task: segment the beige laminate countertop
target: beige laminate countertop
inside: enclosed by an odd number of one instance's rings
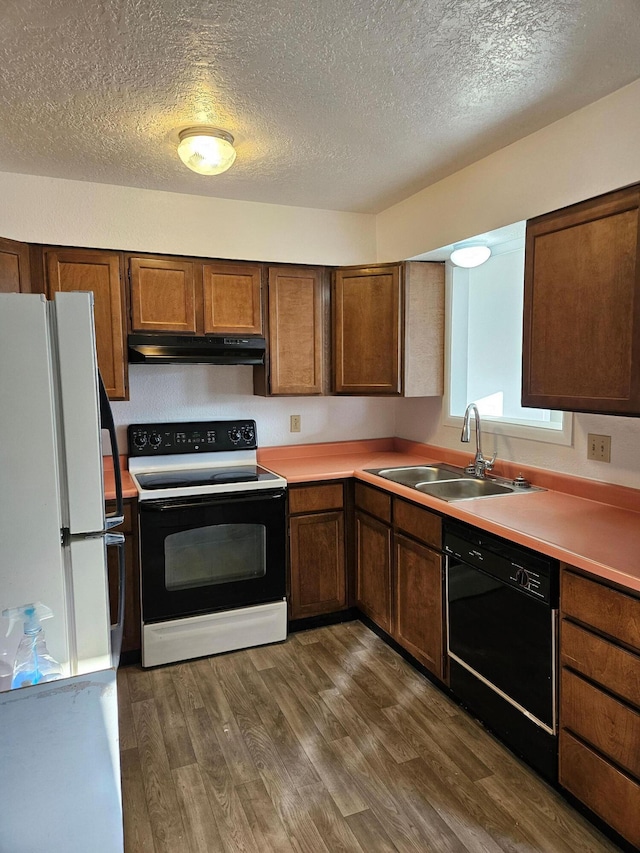
[[[404,452],[385,448],[383,440],[374,442],[356,442],[326,446],[326,452],[302,453],[294,447],[266,449],[258,454],[260,463],[286,478],[290,484],[352,477],[422,505],[441,514],[470,524],[576,566],[596,576],[640,593],[640,512],[634,509],[552,489],[534,492],[448,503],[369,473],[366,469],[449,461],[433,454],[426,446],[424,452]],[[637,491],[610,487],[612,494]],[[546,485],[543,481],[527,474],[535,485]],[[549,473],[549,480],[560,479]],[[589,485],[582,490],[588,493]],[[598,493],[597,484],[592,489]]]

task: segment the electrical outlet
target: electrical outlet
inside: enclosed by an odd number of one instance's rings
[[[301,432],[301,415],[290,415],[290,432]]]
[[[588,439],[587,458],[590,459],[610,463],[611,459],[611,437],[607,435],[588,434]]]

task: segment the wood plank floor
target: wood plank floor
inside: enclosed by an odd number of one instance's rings
[[[361,623],[352,622],[293,635],[284,643],[146,671],[134,666],[119,671],[122,771],[126,853],[301,853],[397,853],[466,853],[601,853],[618,850],[533,773]]]

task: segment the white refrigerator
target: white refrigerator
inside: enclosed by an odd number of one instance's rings
[[[41,601],[54,615],[42,623],[48,651],[63,669],[60,679],[11,690],[9,674],[23,630],[19,623],[7,638],[8,620],[0,617],[0,787],[0,851],[63,853],[119,853],[123,850],[116,679],[123,614],[121,593],[117,626],[111,626],[106,549],[111,546],[120,548],[120,589],[123,593],[122,535],[107,532],[121,521],[121,496],[116,517],[105,517],[101,429],[111,420],[111,445],[118,471],[117,449],[106,395],[100,394],[91,293],[59,293],[51,303],[39,294],[0,294],[0,611]]]

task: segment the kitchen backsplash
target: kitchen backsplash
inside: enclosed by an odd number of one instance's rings
[[[396,427],[396,399],[365,397],[302,397],[268,398],[253,395],[253,369],[247,366],[175,365],[129,365],[130,401],[111,403],[121,452],[126,452],[126,427],[131,423],[141,422],[247,418],[256,419],[259,445],[264,446],[298,444],[394,436]],[[301,415],[301,432],[290,433],[290,415]]]

